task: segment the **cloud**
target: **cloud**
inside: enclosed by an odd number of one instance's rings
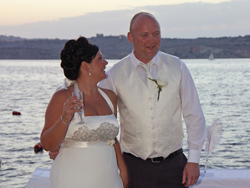
[[[250,10],[250,1],[233,1],[231,2],[226,2],[217,4],[201,3],[189,3],[171,6],[166,6],[164,11],[159,9],[160,15],[157,14],[159,20],[162,26],[162,34],[168,36],[173,37],[177,37],[179,36],[188,38],[201,37],[233,36],[243,35],[250,34]]]
[[[225,2],[216,4],[208,3],[188,3],[173,5],[147,6],[135,8],[134,9],[88,13],[82,16],[58,19],[53,21],[47,21],[11,26],[0,26],[0,34],[5,35],[12,35],[27,38],[54,38],[67,39],[80,37],[80,35],[88,37],[94,36],[98,33],[101,33],[105,35],[126,35],[129,27],[130,20],[135,13],[142,11],[147,11],[155,15],[161,25],[162,35],[163,38],[186,38],[209,37],[236,36],[250,34],[250,1],[244,0]]]

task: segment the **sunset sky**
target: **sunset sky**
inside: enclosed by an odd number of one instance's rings
[[[97,33],[103,33],[106,35],[115,35],[126,34],[129,22],[133,15],[140,11],[148,11],[155,15],[159,21],[163,30],[165,26],[169,32],[162,32],[163,37],[185,37],[189,38],[202,36],[207,37],[230,35],[245,35],[250,33],[249,22],[250,24],[250,17],[249,13],[250,7],[248,0],[154,0],[91,0],[87,1],[79,0],[24,0],[0,0],[0,35],[11,35],[32,38],[68,38],[83,34],[86,36],[93,36]],[[196,33],[201,29],[205,33]],[[237,14],[243,14],[241,17]]]
[[[89,0],[87,1],[81,0],[22,0],[0,0],[0,25],[12,25],[33,22],[51,20],[55,20],[61,18],[67,17],[71,17],[83,15],[90,12],[98,12],[116,10],[129,9],[137,7],[145,6],[150,5],[157,5],[178,4],[192,2],[203,2],[216,3],[230,1],[228,0],[154,0],[156,1],[148,0]]]

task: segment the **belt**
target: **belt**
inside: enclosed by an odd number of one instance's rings
[[[182,148],[172,153],[167,157],[166,158],[162,157],[148,158],[145,160],[150,161],[153,163],[158,163],[163,161],[172,159],[173,158],[179,154],[183,152]]]
[[[146,161],[149,161],[153,163],[158,163],[163,161],[172,159],[173,158],[184,151],[183,150],[182,148],[172,153],[167,157],[166,158],[162,157],[148,158],[147,157]],[[135,156],[130,153],[125,153],[124,151],[124,154],[131,156],[135,158],[139,159],[141,159]]]

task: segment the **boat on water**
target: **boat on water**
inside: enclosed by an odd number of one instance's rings
[[[214,60],[214,57],[212,52],[209,56],[209,60]]]

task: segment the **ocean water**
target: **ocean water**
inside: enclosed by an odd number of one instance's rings
[[[50,168],[52,162],[49,158],[48,153],[44,152],[36,154],[33,149],[34,145],[39,142],[40,133],[43,127],[45,110],[50,98],[57,87],[63,83],[64,76],[60,64],[60,60],[0,60],[0,89],[1,93],[0,106],[0,158],[3,164],[0,168],[0,187],[23,188],[27,183],[32,173],[37,167],[44,168]],[[250,59],[218,59],[211,61],[204,59],[195,60],[191,59],[184,61],[189,69],[195,81],[208,127],[216,120],[223,122],[223,132],[220,143],[214,151],[209,157],[208,164],[208,168],[225,169],[243,169],[250,168],[250,63]],[[204,169],[205,161],[205,151],[202,152],[200,167]],[[107,68],[110,68],[118,60],[109,60],[109,64]],[[17,111],[21,112],[21,116],[13,116],[11,111]],[[184,151],[187,155],[186,134],[185,133],[184,144]]]

